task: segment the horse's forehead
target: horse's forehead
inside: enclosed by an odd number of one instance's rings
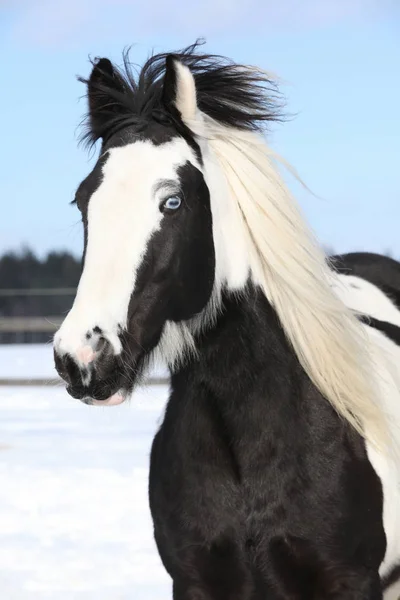
[[[163,144],[157,144],[150,140],[140,140],[121,146],[110,148],[107,152],[107,157],[102,169],[104,183],[135,181],[136,185],[145,184],[150,184],[162,178],[176,178],[177,170],[188,161],[197,166],[198,161],[192,149],[183,138],[177,137]]]

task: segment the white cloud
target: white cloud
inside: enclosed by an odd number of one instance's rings
[[[237,35],[260,34],[278,30],[309,29],[324,27],[337,23],[362,20],[367,21],[395,12],[398,5],[397,0],[204,0],[168,0],[156,0],[145,2],[141,0],[63,0],[56,2],[52,0],[0,0],[0,7],[6,7],[13,14],[10,35],[15,40],[46,46],[75,45],[85,40],[106,42],[118,39],[133,39],[149,37],[154,41],[160,36],[185,34],[188,39],[219,33]]]

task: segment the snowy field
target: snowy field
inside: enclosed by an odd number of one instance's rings
[[[9,345],[9,344],[0,345],[0,378],[5,379],[9,378],[14,379],[54,379],[58,377],[54,367],[53,350],[51,344],[26,344],[22,345],[18,344]]]
[[[148,460],[151,442],[161,416],[167,395],[167,386],[149,386],[138,391],[131,402],[118,407],[89,407],[69,397],[61,387],[30,387],[0,387],[0,599],[5,600],[161,600],[171,598],[170,581],[160,563],[153,539],[147,496]],[[1,376],[16,375],[54,377],[54,373],[46,371],[52,364],[43,357],[52,350],[36,348],[36,368],[32,367],[35,347],[15,348],[0,347]]]

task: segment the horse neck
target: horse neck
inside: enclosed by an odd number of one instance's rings
[[[256,403],[257,388],[263,396],[263,406],[268,407],[267,397],[275,395],[276,389],[290,381],[294,372],[303,373],[295,355],[290,347],[274,310],[260,288],[250,287],[242,294],[224,293],[222,300],[223,309],[214,324],[196,340],[197,355],[176,373],[172,375],[172,386],[185,379],[187,386],[205,386],[221,405],[228,401],[231,405],[235,398],[240,402],[250,402],[253,395]]]
[[[323,399],[304,371],[288,342],[275,311],[259,288],[250,288],[245,296],[225,295],[223,304],[224,308],[214,326],[197,340],[198,355],[171,376],[171,394],[165,418],[174,433],[173,445],[183,454],[193,447],[202,449],[206,456],[214,457],[224,452],[239,469],[251,470],[260,464],[265,465],[273,454],[275,466],[289,454],[293,457],[319,450],[334,431],[335,439],[340,444],[342,423],[329,403]]]

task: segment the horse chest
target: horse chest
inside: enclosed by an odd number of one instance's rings
[[[368,461],[361,456],[348,457],[338,434],[336,423],[329,408],[318,415],[306,414],[309,430],[300,413],[285,420],[280,412],[266,411],[256,401],[233,415],[210,404],[200,393],[194,399],[188,395],[186,404],[171,402],[167,409],[164,422],[154,441],[151,460],[150,489],[150,502],[159,552],[169,572],[188,562],[187,548],[207,547],[211,554],[222,552],[237,556],[240,563],[262,564],[271,578],[276,569],[272,565],[274,554],[286,553],[287,539],[307,546],[306,550],[301,545],[299,552],[307,557],[319,547],[339,547],[351,556],[354,546],[369,531],[370,542],[365,543],[365,561],[379,562],[378,554],[382,552],[382,529],[379,484]],[[190,555],[190,560],[200,564],[202,559]],[[282,543],[283,549],[273,550]]]
[[[213,406],[213,410],[202,397],[180,411],[170,406],[163,424],[155,440],[152,453],[150,486],[154,516],[166,522],[171,514],[180,514],[183,531],[186,527],[201,531],[205,540],[214,538],[218,531],[233,530],[238,540],[246,540],[262,531],[264,538],[304,528],[305,514],[310,513],[310,524],[315,521],[311,516],[312,508],[320,494],[318,478],[321,470],[319,466],[314,468],[316,479],[312,476],[313,466],[304,447],[306,432],[294,434],[289,425],[276,415],[274,419],[256,403],[235,415],[223,414]],[[330,487],[335,495],[340,474],[332,458],[330,466]],[[323,462],[323,453],[321,448],[320,458]]]

